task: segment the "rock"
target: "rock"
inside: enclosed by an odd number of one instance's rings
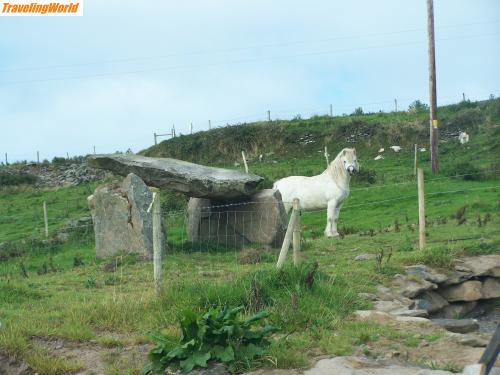
[[[147,185],[176,191],[193,197],[218,199],[226,201],[235,198],[249,196],[255,193],[258,186],[263,178],[253,174],[248,174],[233,170],[209,167],[174,159],[164,158],[152,158],[136,155],[90,155],[87,162],[95,167],[112,171],[120,175],[126,175],[130,173],[134,173],[142,178]]]
[[[381,324],[386,324],[390,322],[415,323],[422,324],[420,323],[433,325],[432,321],[426,318],[421,317],[401,316],[397,316],[386,312],[371,310],[358,310],[354,312],[355,319],[360,320],[367,320],[374,321]]]
[[[377,288],[377,295],[380,300],[390,301],[395,299],[395,297],[391,289],[383,286],[382,285],[378,285]]]
[[[401,302],[396,300],[388,301],[381,300],[379,301],[375,301],[374,304],[374,310],[379,311],[390,313],[393,311],[400,310],[408,310],[409,305],[404,304]]]
[[[472,277],[472,274],[468,272],[464,272],[454,271],[452,272],[447,274],[447,280],[442,283],[443,286],[446,286],[458,284],[468,280]]]
[[[240,247],[245,246],[251,243],[264,245],[281,246],[286,230],[288,220],[280,193],[271,189],[265,189],[239,202],[228,205],[220,205],[216,202],[197,198],[191,198],[188,207],[188,239],[192,242],[200,242],[205,241],[229,246]]]
[[[484,255],[472,257],[467,257],[462,259],[460,263],[460,269],[471,273],[475,276],[485,276],[500,277],[500,254],[493,254],[489,255]]]
[[[361,254],[355,257],[354,258],[355,261],[360,261],[372,259],[376,258],[376,256],[375,254],[365,253],[363,254]]]
[[[241,264],[255,264],[260,262],[261,260],[261,256],[260,252],[256,249],[250,248],[246,248],[248,249],[242,249],[239,255],[238,256],[238,263]]]
[[[445,282],[448,278],[446,275],[439,273],[432,269],[424,265],[414,265],[405,267],[407,275],[420,277],[422,279],[430,282],[439,284]]]
[[[426,310],[430,313],[434,313],[443,309],[449,304],[447,300],[437,293],[433,291],[428,291],[420,295],[419,299],[415,300],[415,309],[422,309]]]
[[[482,284],[481,289],[482,298],[484,299],[499,298],[500,296],[500,279],[488,277],[484,280]]]
[[[399,274],[394,277],[393,284],[399,291],[404,297],[410,298],[414,298],[425,291],[437,288],[437,285],[429,282],[425,280],[414,276],[410,278]]]
[[[427,318],[429,315],[428,311],[424,309],[406,309],[402,308],[404,309],[398,309],[390,311],[390,314],[401,317],[416,317]]]
[[[479,281],[466,281],[464,283],[447,287],[439,290],[440,295],[450,302],[459,301],[473,301],[478,300],[483,296],[481,291],[482,287],[482,283]]]
[[[489,344],[489,339],[485,337],[481,336],[477,334],[463,334],[450,332],[450,336],[460,344],[465,346],[476,347],[485,347]]]
[[[477,305],[477,301],[473,301],[469,302],[458,302],[452,303],[445,307],[439,313],[435,314],[435,317],[457,319],[462,318],[474,309]]]
[[[465,333],[472,332],[478,330],[479,326],[478,322],[474,319],[433,319],[433,322],[437,324],[443,328],[449,331],[459,333]]]
[[[130,173],[124,180],[121,186],[105,185],[98,187],[92,195],[88,197],[88,202],[91,212],[94,226],[96,249],[96,257],[101,258],[111,256],[121,251],[137,253],[147,258],[152,258],[153,253],[152,230],[152,212],[147,213],[152,201],[153,194],[139,177]]]
[[[304,371],[304,375],[451,375],[451,372],[439,370],[424,369],[417,367],[408,367],[373,359],[362,357],[338,357],[322,359],[317,362],[313,368]]]
[[[69,234],[66,232],[57,232],[55,236],[55,240],[60,243],[65,243],[69,238]]]

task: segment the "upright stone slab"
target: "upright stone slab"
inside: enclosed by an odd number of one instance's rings
[[[94,226],[96,249],[96,257],[101,258],[111,256],[119,252],[131,253],[137,253],[149,259],[153,257],[152,228],[152,212],[147,211],[152,202],[153,194],[141,179],[134,174],[128,174],[121,185],[104,185],[97,188],[92,196],[88,196],[88,202],[91,212]]]
[[[280,193],[271,189],[266,189],[236,203],[226,203],[196,198],[191,198],[188,205],[188,239],[192,242],[209,242],[232,247],[242,247],[251,243],[273,246],[280,246],[283,240],[287,225],[287,217]]]

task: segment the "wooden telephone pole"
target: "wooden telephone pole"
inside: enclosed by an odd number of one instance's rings
[[[438,148],[438,128],[437,109],[436,86],[435,48],[434,33],[434,23],[433,4],[433,0],[427,0],[427,13],[428,19],[427,23],[428,29],[428,52],[429,84],[430,110],[430,144],[431,156],[432,172],[436,175],[439,171]]]

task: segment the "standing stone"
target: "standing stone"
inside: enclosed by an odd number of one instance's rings
[[[234,203],[223,203],[206,199],[191,198],[188,205],[188,239],[192,242],[209,242],[232,247],[241,247],[252,243],[273,246],[281,246],[286,230],[287,218],[280,192],[270,189],[265,189],[244,200]]]
[[[88,202],[91,212],[94,226],[96,249],[96,257],[101,258],[108,257],[120,252],[137,253],[151,260],[153,253],[152,230],[152,212],[147,212],[152,202],[153,194],[139,177],[131,173],[124,180],[121,185],[104,185],[97,188],[92,196],[88,196]]]
[[[482,295],[481,291],[482,283],[479,281],[467,281],[461,284],[451,286],[439,291],[442,296],[450,302],[459,301],[475,301],[481,299]]]

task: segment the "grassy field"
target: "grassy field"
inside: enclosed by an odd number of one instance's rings
[[[151,331],[160,329],[171,338],[173,347],[180,337],[177,315],[187,308],[202,312],[217,305],[244,306],[246,315],[265,308],[270,313],[269,321],[281,328],[265,357],[253,363],[241,364],[240,369],[260,367],[283,368],[308,367],[312,358],[323,354],[340,355],[362,352],[366,354],[384,340],[411,349],[423,342],[438,342],[444,336],[440,331],[418,334],[372,323],[354,321],[349,317],[353,311],[370,307],[370,303],[359,297],[358,292],[373,292],[376,285],[386,283],[407,264],[425,263],[438,268],[448,268],[460,255],[494,253],[500,252],[500,207],[498,169],[498,149],[499,139],[494,117],[487,117],[491,123],[486,134],[475,133],[467,146],[450,141],[441,145],[442,174],[433,177],[428,170],[428,152],[419,153],[419,163],[426,171],[426,203],[428,247],[423,251],[417,250],[417,195],[413,166],[413,147],[406,146],[400,154],[385,151],[385,160],[373,161],[377,148],[389,144],[373,140],[370,145],[357,146],[362,169],[374,172],[377,179],[369,184],[365,178],[353,179],[351,195],[340,213],[340,227],[345,236],[331,240],[323,238],[326,212],[303,213],[302,267],[294,269],[289,258],[283,271],[276,272],[277,251],[255,247],[261,256],[256,264],[242,264],[239,250],[208,245],[192,246],[184,242],[183,211],[185,198],[162,192],[163,211],[173,213],[167,221],[169,249],[164,262],[164,293],[158,297],[153,288],[152,265],[129,255],[106,260],[95,259],[92,234],[76,229],[65,244],[42,243],[42,201],[48,201],[51,234],[72,220],[89,215],[85,199],[97,184],[89,184],[68,188],[36,190],[28,187],[4,189],[0,194],[0,242],[7,242],[20,252],[0,259],[0,349],[25,361],[39,374],[63,374],[81,371],[111,374],[136,374],[146,361],[144,347],[149,348]],[[325,168],[320,146],[316,145],[298,153],[300,146],[281,154],[277,152],[261,162],[250,162],[251,171],[265,177],[268,182],[289,174],[317,174]],[[367,253],[379,254],[383,248],[385,255],[392,251],[391,259],[354,261],[356,255]],[[305,281],[315,261],[319,266],[311,288]],[[456,166],[468,164],[476,169],[466,171],[467,176],[451,177],[458,174]],[[459,225],[454,216],[464,205],[466,222]],[[375,122],[388,115],[377,114],[364,119]],[[100,363],[100,370],[89,369],[89,363]],[[414,121],[425,115],[411,114],[409,120]],[[299,125],[290,132],[300,138]],[[450,369],[450,364],[444,361],[436,366]],[[63,349],[51,344],[61,339]]]

